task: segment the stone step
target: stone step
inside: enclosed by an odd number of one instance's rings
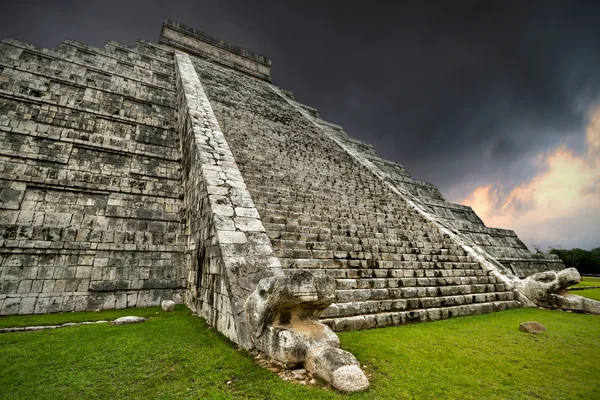
[[[413,309],[423,309],[458,306],[461,305],[487,303],[499,301],[510,301],[514,300],[514,296],[513,292],[507,291],[475,294],[440,296],[435,296],[416,298],[401,299],[387,298],[376,300],[360,300],[348,302],[342,302],[334,303],[324,311],[321,317],[326,319],[347,317],[351,316],[375,314],[383,312],[406,311]]]
[[[399,325],[414,322],[434,321],[453,317],[474,315],[522,307],[521,303],[515,300],[507,300],[482,303],[477,303],[460,305],[440,308],[416,309],[407,311],[385,312],[355,316],[335,318],[327,318],[320,320],[335,331],[349,331]]]
[[[357,200],[351,203],[344,201],[342,193],[332,194],[318,198],[305,198],[295,199],[295,197],[274,199],[268,197],[255,191],[251,191],[255,198],[258,206],[265,209],[272,209],[278,211],[278,216],[293,217],[295,213],[317,213],[323,211],[328,211],[332,213],[331,216],[335,217],[339,215],[344,216],[348,214],[364,215],[371,214],[369,217],[377,216],[383,218],[391,212],[403,212],[409,210],[406,205],[391,202],[383,205],[375,203],[368,198]],[[311,204],[317,205],[318,209],[313,209],[307,206]]]
[[[292,219],[301,217],[303,215],[311,215],[317,217],[323,217],[327,219],[344,218],[354,215],[357,218],[367,218],[371,220],[379,220],[384,221],[394,214],[400,214],[410,211],[407,208],[393,204],[383,206],[379,206],[371,204],[366,200],[350,204],[345,203],[337,196],[331,195],[326,198],[316,199],[302,199],[294,200],[293,198],[282,200],[278,203],[274,203],[270,200],[255,194],[257,208],[265,210],[273,210],[274,216]],[[413,220],[414,214],[408,214],[403,216],[402,220]]]
[[[299,197],[292,194],[278,194],[271,196],[267,193],[269,188],[264,188],[259,190],[253,189],[248,189],[256,200],[259,207],[266,209],[276,209],[280,216],[292,216],[296,213],[313,212],[316,211],[306,206],[312,204],[319,205],[318,210],[326,210],[336,213],[340,213],[343,215],[348,213],[363,214],[371,213],[383,217],[391,211],[406,211],[410,209],[404,203],[392,202],[382,204],[369,197],[355,199],[351,202],[345,200],[347,188],[344,186],[339,189],[345,191],[336,194],[320,195],[318,197],[312,196]],[[249,182],[257,183],[251,179],[248,179]],[[302,189],[301,186],[296,189]]]
[[[368,229],[355,230],[330,228],[332,226],[325,224],[314,223],[310,225],[288,225],[268,223],[264,223],[265,228],[272,239],[287,240],[324,241],[334,241],[344,243],[363,243],[371,239],[391,241],[396,245],[398,241],[403,242],[407,242],[411,241],[416,244],[412,247],[418,247],[433,246],[426,243],[444,243],[447,248],[459,248],[458,245],[449,241],[441,234],[436,234],[425,229],[417,233],[413,231],[395,226],[385,227],[381,226]]]
[[[287,240],[302,239],[301,234],[309,233],[325,237],[336,236],[343,238],[364,238],[370,236],[378,238],[386,238],[404,240],[413,237],[423,238],[425,242],[435,241],[435,239],[444,239],[444,236],[438,232],[431,226],[424,226],[418,232],[412,229],[412,227],[392,222],[385,224],[380,223],[368,225],[362,224],[356,221],[352,221],[352,225],[347,224],[343,225],[314,219],[298,220],[286,223],[276,223],[267,221],[271,218],[260,216],[266,229],[274,233],[274,238]],[[346,223],[352,220],[347,219]]]
[[[318,241],[289,240],[271,239],[271,243],[274,250],[280,252],[280,257],[309,258],[364,259],[377,259],[387,261],[420,261],[472,263],[474,258],[459,251],[443,248],[443,244],[432,244],[426,247],[422,243],[396,241],[392,242],[380,240],[376,242],[368,239],[356,240],[334,237],[332,241],[322,237],[315,238],[313,234],[304,234],[305,239]],[[290,250],[294,255],[290,255]],[[296,252],[300,253],[297,257]]]
[[[336,301],[341,303],[356,301],[380,300],[389,299],[398,299],[451,296],[471,296],[477,294],[487,294],[497,292],[501,292],[505,290],[504,284],[473,284],[471,285],[463,285],[416,287],[386,288],[336,290]]]
[[[348,269],[359,270],[372,269],[384,271],[393,270],[418,269],[435,270],[468,269],[478,268],[478,264],[474,263],[456,262],[444,262],[418,261],[418,259],[401,261],[400,260],[392,261],[373,259],[356,259],[314,258],[314,254],[312,258],[294,258],[293,254],[277,251],[274,254],[279,257],[282,267],[287,268],[310,269],[328,269],[341,270]],[[383,272],[385,275],[389,272]]]
[[[441,277],[465,277],[488,276],[487,271],[480,269],[425,269],[416,267],[414,268],[402,268],[388,269],[366,268],[339,268],[335,269],[327,268],[317,268],[311,269],[312,272],[329,276],[335,279],[387,278],[408,278]]]
[[[548,261],[543,258],[531,253],[527,248],[523,248],[509,247],[500,245],[484,246],[486,245],[480,247],[491,255],[497,258],[503,259],[506,258],[517,258],[522,257],[528,259],[532,261],[538,260],[541,262]]]
[[[353,268],[343,269],[315,269],[313,271],[331,276],[338,279],[385,278],[432,278],[441,277],[452,278],[488,276],[488,272],[482,269],[478,267],[466,269],[434,269],[412,268],[405,268],[385,269],[371,268],[357,269]],[[337,272],[344,272],[343,276],[333,276],[336,275],[341,275]]]
[[[368,223],[375,225],[404,224],[413,227],[429,227],[434,230],[428,221],[424,220],[410,210],[402,208],[382,208],[366,207],[362,205],[347,205],[339,204],[339,200],[334,198],[321,199],[314,201],[304,201],[300,203],[301,207],[297,205],[290,209],[286,205],[265,203],[260,197],[253,200],[258,211],[264,213],[263,218],[268,222],[290,224],[297,220],[318,221],[340,224],[347,229],[358,223]]]
[[[284,269],[307,269],[336,279],[336,303],[323,313],[324,321],[337,330],[362,329],[420,320],[445,318],[452,315],[473,314],[518,306],[510,292],[484,269],[458,244],[415,210],[411,205],[335,143],[285,100],[266,94],[252,81],[231,85],[227,73],[207,65],[203,70],[203,82],[210,98],[215,100],[215,111],[274,249]],[[264,97],[269,99],[270,108],[264,108]]]
[[[297,229],[298,232],[287,232],[273,231],[271,226],[266,226],[267,233],[273,242],[273,246],[279,248],[310,248],[321,243],[331,243],[336,245],[348,247],[345,251],[351,251],[353,245],[368,246],[374,247],[373,251],[386,251],[380,247],[402,247],[406,249],[408,254],[420,254],[425,251],[429,251],[429,254],[443,254],[464,255],[463,251],[455,252],[455,254],[449,253],[461,248],[457,245],[449,242],[444,238],[429,238],[409,237],[402,235],[388,235],[381,233],[366,233],[361,236],[326,235],[313,228]]]
[[[409,278],[374,278],[340,279],[336,279],[336,289],[340,290],[361,289],[379,289],[392,288],[415,287],[443,286],[460,285],[494,284],[501,285],[494,276],[486,275],[487,276],[435,277]]]

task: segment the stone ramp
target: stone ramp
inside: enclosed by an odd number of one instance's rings
[[[254,348],[287,365],[302,365],[340,391],[351,392],[363,390],[370,385],[359,363],[351,353],[341,349],[339,340],[331,328],[316,319],[335,299],[335,281],[330,277],[314,274],[308,270],[297,270],[285,275],[269,243],[269,239],[217,120],[202,84],[188,55],[178,52],[176,56],[177,72],[177,129],[181,136],[184,197],[187,217],[186,228],[190,233],[188,260],[189,270],[186,303],[231,340],[248,349]]]
[[[194,59],[195,66],[270,238],[276,255],[285,269],[309,269],[336,278],[336,302],[323,313],[324,321],[335,330],[358,329],[396,324],[416,320],[432,320],[451,316],[487,312],[520,306],[514,299],[513,292],[482,268],[477,261],[435,225],[424,218],[372,173],[328,137],[310,120],[268,84],[199,59]]]

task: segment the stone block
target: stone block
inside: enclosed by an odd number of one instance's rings
[[[234,243],[235,244],[243,244],[247,242],[247,238],[245,232],[235,231],[217,231],[217,235],[219,243],[226,244]]]
[[[530,333],[538,333],[545,332],[546,328],[541,324],[537,322],[533,321],[528,321],[530,322],[524,322],[519,325],[519,331]]]
[[[136,307],[138,299],[138,297],[137,293],[131,293],[127,294],[127,308],[131,308]]]
[[[8,188],[0,189],[0,208],[17,210],[20,206],[20,203],[23,198],[24,194],[24,190],[17,190]]]
[[[91,282],[90,283],[90,290],[92,291],[99,292],[112,291],[116,290],[116,282],[112,281],[93,281]]]
[[[168,311],[166,312],[174,311],[175,309],[175,302],[171,300],[165,300],[161,302],[161,307],[163,311]]]
[[[256,218],[240,217],[236,217],[233,219],[235,225],[238,230],[245,232],[266,232],[265,228],[260,220]]]
[[[146,319],[142,317],[136,316],[125,316],[117,319],[111,322],[111,324],[116,325],[123,325],[134,324],[144,322],[146,321]]]
[[[40,297],[36,300],[34,311],[35,314],[40,314],[47,313],[51,302],[50,298],[44,297],[46,298]]]
[[[20,303],[21,303],[21,299],[20,297],[12,298],[14,297],[5,298],[1,305],[0,311],[0,315],[15,315],[19,313]]]

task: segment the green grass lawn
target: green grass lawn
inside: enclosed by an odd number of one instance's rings
[[[572,286],[574,287],[595,286],[600,286],[600,277],[589,277],[583,276],[581,282],[575,285]]]
[[[595,300],[600,301],[600,287],[595,289],[580,290],[574,291],[570,291],[569,294],[572,294],[581,296],[589,298]]]
[[[568,292],[571,294],[577,295],[600,301],[600,288],[595,289],[581,290],[574,290]],[[600,277],[582,277],[582,281],[578,284],[572,287],[583,287],[596,286],[600,286]]]
[[[119,326],[104,324],[69,327],[52,330],[0,334],[0,399],[118,399],[122,398],[169,399],[187,398],[214,399],[246,398],[257,399],[585,399],[600,398],[600,317],[556,311],[523,309],[429,323],[339,334],[343,348],[350,351],[364,364],[371,375],[371,389],[362,393],[344,395],[319,387],[307,387],[286,382],[268,370],[258,366],[247,352],[239,350],[181,305],[173,314],[156,309],[115,311],[111,312],[61,314],[71,320],[105,319],[139,312],[154,317],[142,324]],[[549,331],[538,336],[517,331],[519,323],[531,320],[541,322]],[[3,326],[12,325],[21,318],[37,325],[49,320],[57,321],[57,315],[36,317],[2,317],[0,322]]]

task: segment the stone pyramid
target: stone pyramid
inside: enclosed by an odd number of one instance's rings
[[[402,165],[380,158],[371,145],[350,138],[341,127],[321,119],[316,109],[296,102],[292,94],[271,84],[269,59],[170,20],[165,20],[159,44],[141,41],[132,47],[111,41],[100,49],[70,40],[50,50],[14,40],[3,40],[0,50],[0,315],[23,314],[151,306],[167,299],[187,304],[236,342],[243,342],[245,301],[263,278],[288,275],[291,271],[304,270],[335,283],[331,300],[319,304],[321,321],[335,330],[361,329],[494,311],[522,306],[509,279],[565,268],[556,256],[531,254],[513,231],[486,227],[470,207],[449,203],[433,185],[413,180]]]
[[[532,254],[511,230],[486,227],[470,207],[449,203],[433,185],[412,179],[402,165],[380,158],[371,145],[350,138],[341,127],[321,119],[316,109],[296,102],[292,93],[271,84],[269,59],[170,20],[165,19],[159,44],[141,40],[133,47],[110,41],[100,49],[70,40],[51,50],[14,40],[2,40],[0,52],[0,315],[28,314],[153,306],[166,299],[187,305],[234,342],[248,349],[255,348],[287,364],[301,364],[342,391],[362,390],[369,384],[355,357],[340,349],[335,331],[363,329],[503,310],[523,306],[539,306],[600,313],[600,302],[562,294],[565,288],[581,279],[575,269],[566,270],[556,255]]]

